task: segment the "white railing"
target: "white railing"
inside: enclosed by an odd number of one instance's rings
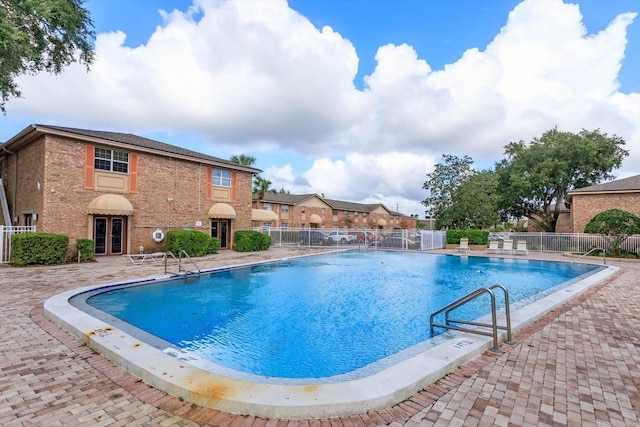
[[[31,233],[36,232],[36,226],[6,226],[0,225],[0,263],[7,263],[11,261],[10,257],[11,253],[11,236],[14,234],[27,233]]]
[[[271,236],[272,240],[271,245],[279,247],[284,246],[331,246],[354,247],[365,245],[370,248],[385,247],[381,242],[385,239],[394,238],[398,243],[398,249],[417,249],[421,250],[444,249],[446,245],[446,232],[410,229],[384,230],[377,229],[367,230],[341,229],[339,235],[351,235],[356,237],[349,241],[335,240],[325,237],[335,230],[309,229],[284,229],[271,227],[267,229],[256,229]],[[499,233],[489,233],[489,240],[525,240],[529,251],[552,252],[566,252],[583,254],[595,247],[609,249],[610,243],[606,236],[601,235],[578,233],[530,233],[503,232]],[[640,250],[640,235],[633,235],[623,242],[621,249],[625,251],[635,253]]]
[[[603,248],[610,251],[610,242],[608,237],[603,235],[579,233],[517,233],[490,233],[489,240],[499,240],[510,239],[514,242],[519,240],[523,240],[527,242],[527,249],[531,251],[552,252],[563,252],[578,253],[582,254],[596,247]],[[632,235],[621,244],[621,249],[628,252],[637,252],[640,247],[640,235]]]

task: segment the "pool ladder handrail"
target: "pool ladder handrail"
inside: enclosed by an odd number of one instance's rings
[[[574,264],[576,262],[589,254],[594,251],[598,250],[602,251],[603,255],[603,262],[605,266],[606,264],[606,252],[603,248],[597,247],[591,249],[585,253],[581,255],[570,263],[570,264]]]
[[[511,345],[516,344],[512,341],[511,332],[511,327],[509,301],[508,291],[505,286],[499,284],[495,284],[484,288],[479,288],[431,314],[430,321],[430,329],[433,336],[434,331],[434,327],[456,330],[476,334],[493,337],[493,348],[490,349],[497,354],[503,352],[499,349],[498,334],[498,329],[502,330],[506,330],[506,338],[505,343]],[[489,324],[471,321],[466,321],[455,319],[450,319],[449,315],[452,310],[484,294],[489,294],[491,299],[491,307],[492,323]],[[497,325],[496,303],[494,291],[492,290],[498,288],[504,290],[506,326]],[[491,328],[491,332],[452,325],[451,322],[455,323],[487,328]],[[435,323],[434,320],[435,316],[445,311],[445,324]]]
[[[197,264],[193,260],[184,250],[180,250],[178,254],[178,259],[171,251],[167,251],[164,260],[164,274],[167,275],[167,260],[170,256],[175,260],[178,267],[178,275],[180,275],[183,271],[185,276],[187,276],[190,274],[196,274],[200,275],[201,271]],[[182,259],[183,261],[183,256],[195,267],[196,271],[191,271],[186,268],[183,264]]]

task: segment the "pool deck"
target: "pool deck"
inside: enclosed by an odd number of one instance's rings
[[[627,426],[640,425],[640,263],[607,260],[607,264],[619,267],[618,272],[516,334],[516,346],[502,345],[503,354],[486,352],[399,404],[387,409],[347,417],[291,421],[236,415],[195,406],[151,387],[99,355],[42,316],[44,301],[56,294],[84,286],[156,276],[163,274],[163,265],[150,263],[132,265],[118,256],[89,263],[60,266],[17,268],[0,264],[1,341],[0,374],[0,425],[109,425],[190,426],[207,425],[230,426],[337,426],[524,425]],[[302,249],[273,248],[266,252],[245,254],[226,251],[196,260],[203,269],[283,258],[315,251]],[[529,259],[567,259],[558,254],[529,253]]]

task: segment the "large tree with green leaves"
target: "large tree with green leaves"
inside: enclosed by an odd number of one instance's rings
[[[496,177],[492,171],[477,171],[472,168],[473,160],[468,156],[460,157],[444,154],[442,163],[436,164],[433,172],[427,175],[427,180],[423,185],[423,189],[429,190],[430,194],[423,202],[428,212],[435,220],[435,228],[485,228],[493,226],[500,222],[497,206],[498,195],[496,191],[497,183]]]
[[[527,217],[541,229],[550,232],[555,232],[557,220],[568,191],[596,184],[613,177],[610,172],[619,167],[628,152],[622,148],[625,143],[623,139],[615,135],[609,136],[599,130],[588,131],[584,130],[576,134],[569,132],[562,132],[554,128],[543,133],[540,138],[536,138],[528,145],[522,141],[512,142],[505,146],[506,158],[496,165],[502,209],[510,215],[517,217]]]
[[[74,62],[84,63],[88,67],[93,62],[94,56],[92,45],[95,35],[89,13],[83,6],[84,0],[0,0],[0,111],[5,112],[5,104],[10,98],[20,97],[21,93],[15,80],[19,75],[32,74],[43,71],[59,74],[64,67]]]

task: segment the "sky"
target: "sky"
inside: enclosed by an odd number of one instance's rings
[[[56,76],[44,73],[17,78],[23,97],[7,102],[5,115],[0,115],[0,141],[6,141],[33,123],[132,133],[225,159],[241,154],[254,156],[262,177],[272,181],[272,187],[296,194],[316,193],[327,198],[366,203],[382,203],[390,209],[424,218],[423,200],[429,195],[422,185],[444,154],[471,157],[477,170],[489,168],[504,158],[504,148],[509,142],[530,141],[552,128],[575,133],[593,129],[623,138],[630,154],[613,174],[620,179],[640,173],[640,2],[635,0],[341,0],[89,0],[85,3],[94,21],[96,57],[90,71],[75,63]]]

